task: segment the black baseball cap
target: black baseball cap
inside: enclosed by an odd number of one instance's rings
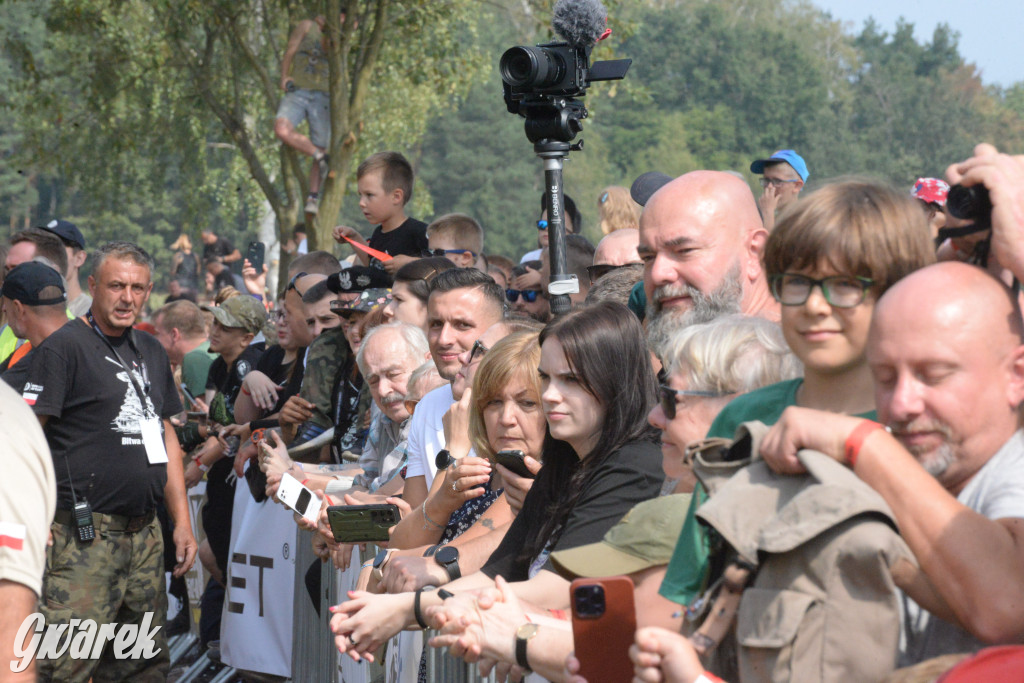
[[[86,247],[85,239],[78,227],[72,222],[60,219],[56,219],[51,221],[44,226],[39,226],[44,230],[53,233],[63,241],[77,247],[84,251]]]
[[[638,176],[631,186],[630,191],[632,199],[641,206],[645,206],[650,197],[662,187],[673,179],[673,177],[663,173],[654,171],[650,171]]]
[[[336,294],[347,293],[356,293],[371,289],[386,289],[391,287],[391,279],[387,272],[379,268],[360,266],[353,266],[328,276],[326,282],[327,289]]]
[[[21,264],[12,269],[7,275],[0,290],[0,295],[13,300],[19,301],[28,306],[41,306],[57,304],[66,301],[67,296],[61,275],[54,269],[42,263],[34,261],[29,261]],[[39,294],[49,287],[56,287],[61,295],[42,299]]]

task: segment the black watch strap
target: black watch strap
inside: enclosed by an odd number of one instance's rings
[[[447,573],[450,581],[454,581],[461,578],[461,570],[459,564],[459,556],[458,549],[452,546],[443,546],[438,549],[434,555],[435,560]]]
[[[421,606],[421,599],[422,593],[426,590],[433,590],[437,587],[432,585],[427,585],[416,590],[414,596],[414,617],[418,625],[425,630],[429,628],[429,626],[425,621]]]
[[[441,544],[435,544],[428,547],[424,552],[423,557],[431,557],[435,555]]]

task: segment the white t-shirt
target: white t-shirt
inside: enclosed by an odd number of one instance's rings
[[[406,472],[406,480],[416,476],[424,476],[429,490],[436,472],[435,462],[436,454],[445,448],[446,443],[442,418],[455,401],[449,383],[426,394],[417,405],[410,426],[408,440],[408,460]]]
[[[527,261],[540,260],[543,250],[540,248],[530,251],[523,255],[520,261],[520,264],[527,262]]]
[[[5,383],[0,380],[0,431],[3,435],[3,451],[4,469],[0,479],[0,579],[24,585],[40,596],[47,551],[47,538],[56,508],[56,485],[52,457],[40,424],[22,397]]]
[[[1024,518],[1024,431],[1018,430],[982,468],[971,479],[957,497],[958,502],[990,519]],[[977,651],[988,646],[964,630],[932,615],[904,595],[905,623],[905,635],[907,642],[900,662],[902,666],[945,654]]]

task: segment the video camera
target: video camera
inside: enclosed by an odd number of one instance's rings
[[[535,46],[516,46],[505,51],[498,64],[503,83],[504,98],[508,112],[526,117],[525,129],[528,139],[535,143],[544,139],[570,142],[582,129],[582,121],[588,114],[584,104],[574,99],[584,96],[589,85],[596,81],[623,79],[631,63],[629,59],[601,61],[590,64],[589,57],[594,44],[605,35],[606,12],[598,0],[562,0],[556,5],[552,24],[554,29],[566,41],[540,44]]]

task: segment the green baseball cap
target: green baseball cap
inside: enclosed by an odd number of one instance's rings
[[[214,317],[222,326],[230,328],[241,328],[255,335],[259,333],[263,328],[267,318],[263,304],[253,297],[241,293],[226,300],[217,307],[205,304],[200,307],[212,313]]]
[[[668,564],[681,532],[691,498],[691,494],[675,494],[651,499],[635,506],[605,534],[602,541],[551,553],[550,558],[558,572],[567,579],[598,577],[629,574],[656,566]]]

